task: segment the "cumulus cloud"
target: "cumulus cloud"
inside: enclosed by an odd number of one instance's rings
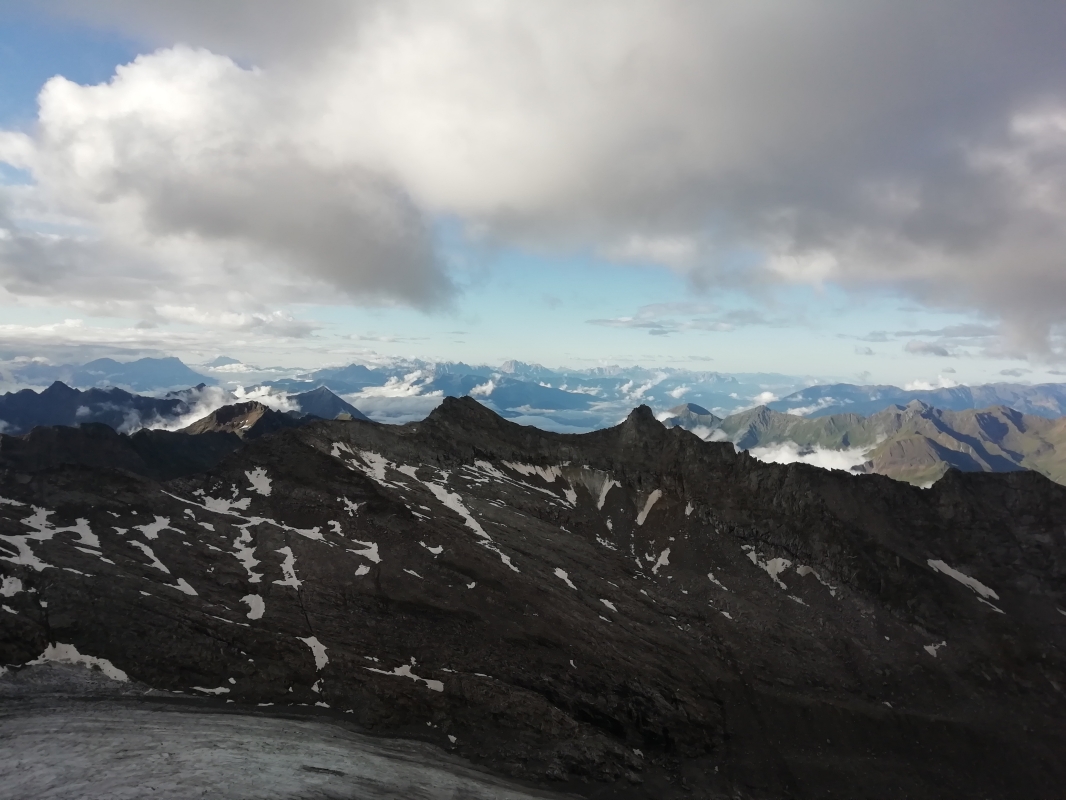
[[[0,277],[9,293],[65,299],[135,300],[152,305],[157,316],[181,309],[167,300],[191,297],[203,306],[219,288],[247,303],[319,299],[338,289],[354,300],[404,302],[428,307],[442,302],[451,288],[437,264],[424,216],[397,182],[365,162],[325,157],[295,107],[300,86],[201,49],[179,46],[138,57],[133,63],[119,67],[110,83],[85,88],[57,76],[41,90],[38,126],[33,135],[10,132],[0,135],[0,159],[32,173],[37,203],[79,222],[91,235],[58,236],[42,231],[36,216],[21,208],[21,219],[0,216]]]
[[[953,388],[959,385],[955,380],[938,375],[937,380],[933,382],[919,379],[906,383],[904,387],[905,391],[931,391],[935,389],[949,388]]]
[[[206,13],[202,2],[68,1],[64,8],[99,25],[120,26],[165,48],[124,67],[106,86],[79,87],[57,77],[43,90],[37,128],[0,140],[0,158],[29,171],[36,182],[33,201],[8,196],[0,250],[0,280],[12,293],[75,297],[155,297],[166,284],[173,305],[205,285],[259,298],[304,296],[332,288],[354,299],[430,306],[446,301],[452,289],[434,254],[429,225],[439,217],[458,220],[471,238],[549,251],[582,248],[622,262],[663,264],[703,284],[834,283],[858,290],[892,288],[929,305],[980,310],[1005,321],[1007,333],[1028,349],[1046,348],[1049,328],[1066,320],[1066,98],[1059,9],[1053,4],[1023,4],[1005,15],[997,2],[949,0],[937,3],[685,2],[669,0],[484,4],[477,2],[229,2]],[[20,218],[35,208],[76,221],[80,231],[56,238]]]

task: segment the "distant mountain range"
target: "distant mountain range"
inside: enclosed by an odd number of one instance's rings
[[[120,432],[134,431],[144,427],[159,427],[176,423],[183,417],[195,417],[199,408],[206,416],[211,409],[207,405],[210,400],[215,400],[214,406],[233,398],[215,388],[208,397],[203,384],[161,397],[142,396],[116,388],[79,390],[57,381],[41,392],[26,389],[0,395],[0,433],[17,434],[27,432],[38,426],[72,426],[90,423],[102,423]],[[288,413],[296,418],[309,417],[333,419],[344,413],[354,419],[368,419],[356,408],[323,387],[309,392],[289,396],[286,401],[295,408]]]
[[[772,410],[812,417],[849,413],[865,415],[875,413],[891,405],[906,405],[914,400],[940,409],[955,411],[986,408],[994,406],[1007,406],[1023,413],[1051,418],[1066,415],[1066,383],[1030,385],[1002,383],[974,386],[962,386],[925,390],[909,390],[887,385],[862,386],[841,384],[811,386],[767,404]]]
[[[59,381],[76,388],[105,388],[118,387],[138,392],[150,392],[184,388],[200,384],[217,385],[215,379],[192,370],[179,359],[174,357],[160,358],[144,358],[129,362],[121,362],[108,358],[101,358],[82,365],[52,365],[35,362],[21,364],[11,371],[15,381],[25,385],[46,385]]]
[[[1066,418],[1050,419],[1002,406],[958,411],[938,409],[915,399],[905,406],[895,405],[871,415],[840,414],[808,418],[787,414],[762,406],[719,420],[700,407],[687,404],[673,408],[664,423],[671,427],[684,427],[712,440],[730,440],[740,449],[755,452],[789,444],[797,446],[796,456],[815,449],[854,452],[856,461],[852,471],[875,473],[921,485],[931,484],[952,467],[964,471],[1006,472],[1027,469],[1037,471],[1057,482],[1066,484]]]

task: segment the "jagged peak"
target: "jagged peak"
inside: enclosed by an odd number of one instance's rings
[[[657,420],[653,411],[648,405],[642,404],[632,410],[623,423],[626,426],[640,429],[645,428],[652,427],[665,430],[665,426]]]
[[[69,386],[62,381],[56,380],[51,385],[41,392],[41,396],[66,395],[77,394],[78,390]]]
[[[714,416],[711,411],[695,403],[687,402],[669,409],[669,414],[676,416],[685,413],[689,413],[701,416]]]
[[[473,398],[468,396],[457,397],[447,396],[438,407],[427,416],[426,420],[440,422],[470,420],[475,419],[485,421],[502,419],[499,415]]]

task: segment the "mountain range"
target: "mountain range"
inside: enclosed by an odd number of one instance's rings
[[[1060,383],[1029,385],[1025,384],[996,383],[974,386],[960,386],[932,389],[903,389],[888,385],[859,386],[850,384],[839,384],[811,386],[767,404],[772,410],[812,417],[849,413],[865,415],[875,413],[891,405],[906,405],[914,401],[945,410],[955,411],[981,409],[994,406],[1006,406],[1027,414],[1052,418],[1066,416],[1066,384]]]
[[[249,392],[256,387],[299,395],[323,386],[359,405],[366,405],[379,421],[403,421],[421,418],[444,396],[473,396],[508,419],[562,432],[587,431],[614,425],[640,402],[662,411],[685,401],[696,404],[723,418],[763,403],[775,411],[813,417],[844,413],[868,415],[916,400],[937,408],[957,411],[1003,405],[1031,415],[1055,418],[1066,414],[1066,384],[992,384],[934,389],[819,382],[807,376],[768,373],[725,373],[683,369],[610,366],[585,369],[552,368],[511,360],[497,366],[410,359],[375,365],[357,364],[311,370],[254,367],[222,354],[194,370],[175,358],[146,358],[124,363],[103,358],[83,365],[51,365],[36,361],[8,362],[0,367],[0,379],[19,386],[40,387],[58,380],[76,388],[118,388],[158,394],[189,386],[223,384],[235,391],[242,381]]]
[[[119,700],[94,702],[98,713],[152,711],[151,726],[171,726],[198,713],[335,731],[332,748],[342,747],[351,731],[422,742],[431,751],[525,785],[529,795],[601,798],[1024,798],[1057,796],[1066,778],[1066,561],[1066,489],[1031,471],[996,474],[948,472],[928,491],[879,476],[767,463],[657,421],[648,406],[638,407],[617,427],[579,435],[556,434],[508,422],[471,398],[448,399],[422,421],[401,426],[317,418],[252,439],[231,432],[147,431],[126,437],[102,426],[43,428],[0,445],[0,664],[7,727],[19,720],[36,731],[58,712],[84,717],[84,682],[45,682],[55,665],[93,666],[99,680],[130,688]],[[184,442],[186,462],[159,476],[175,441]],[[310,760],[307,770],[340,782],[348,767],[321,769]],[[125,457],[139,435],[143,467]],[[220,457],[212,440],[235,446]]]
[[[0,395],[0,432],[15,434],[28,431],[37,426],[76,425],[87,423],[103,423],[120,432],[173,424],[185,417],[192,416],[210,400],[223,400],[229,396],[219,390],[206,391],[204,384],[158,397],[136,395],[118,388],[78,390],[57,381],[41,392],[25,389]],[[285,400],[292,407],[291,414],[297,417],[310,416],[332,419],[339,414],[347,414],[356,419],[367,419],[358,409],[323,387],[308,392],[288,396]]]
[[[77,388],[104,388],[119,387],[135,392],[154,392],[185,388],[199,384],[216,385],[217,379],[193,370],[176,357],[143,358],[123,363],[110,358],[102,358],[80,365],[53,365],[36,361],[31,361],[18,364],[12,369],[12,379],[16,382],[31,386],[47,385],[58,381]]]
[[[668,426],[679,426],[719,440],[726,439],[757,455],[777,445],[790,444],[808,450],[851,451],[857,455],[853,471],[876,473],[925,486],[940,478],[950,467],[963,471],[1005,472],[1026,469],[1034,470],[1059,483],[1066,484],[1066,418],[1052,419],[1026,414],[1001,406],[978,410],[953,411],[938,409],[916,400],[905,406],[893,406],[866,417],[855,414],[841,414],[809,418],[781,413],[763,406],[719,420],[701,407],[685,404],[672,409],[665,421]]]

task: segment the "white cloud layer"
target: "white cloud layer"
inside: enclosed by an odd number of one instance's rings
[[[432,247],[431,225],[439,218],[458,220],[470,236],[552,252],[585,247],[617,260],[666,264],[701,283],[832,282],[858,289],[891,288],[929,304],[980,310],[1005,320],[1009,334],[1032,351],[1046,346],[1049,327],[1066,319],[1066,59],[1062,58],[1063,20],[1055,4],[1023,4],[1004,14],[1001,3],[946,0],[936,3],[627,2],[233,2],[218,4],[115,1],[67,3],[68,12],[103,26],[120,26],[163,47],[119,69],[111,83],[86,88],[55,77],[42,90],[37,128],[0,135],[0,159],[31,172],[36,186],[0,194],[0,284],[11,293],[138,309],[148,318],[171,306],[266,314],[269,304],[323,298],[433,306],[446,303],[454,290]]]
[[[747,452],[760,461],[767,463],[804,463],[825,469],[848,470],[865,462],[868,448],[833,449],[818,447],[802,449],[792,441],[779,444],[752,448]]]

